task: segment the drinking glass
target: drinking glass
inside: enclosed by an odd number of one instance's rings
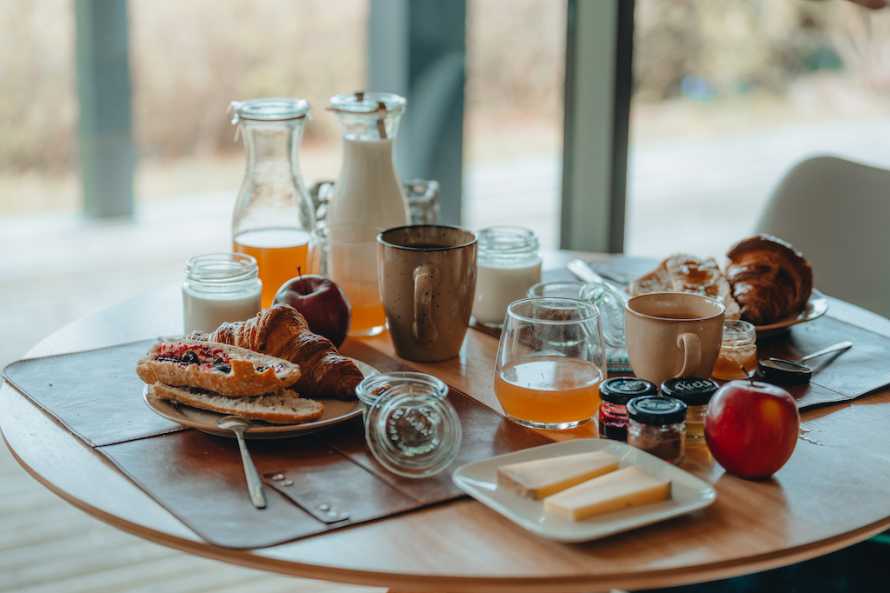
[[[592,304],[577,299],[544,297],[521,299],[510,304],[500,340],[495,371],[495,393],[507,416],[519,424],[536,429],[560,430],[574,428],[594,418],[599,404],[599,385],[605,376],[606,356],[598,309]]]

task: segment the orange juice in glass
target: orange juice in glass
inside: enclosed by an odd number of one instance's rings
[[[604,379],[606,366],[605,351],[599,323],[599,313],[594,305],[574,299],[554,298],[530,298],[516,301],[509,306],[499,346],[495,376],[495,393],[507,416],[519,424],[538,429],[570,429],[590,420],[596,415],[599,403],[599,384]]]
[[[261,306],[265,308],[271,305],[277,291],[283,284],[300,273],[309,273],[308,257],[309,251],[309,233],[299,229],[289,228],[267,228],[244,231],[237,234],[233,240],[233,251],[253,256],[257,262],[260,278],[262,282]]]

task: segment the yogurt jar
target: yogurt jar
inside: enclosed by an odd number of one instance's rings
[[[238,253],[215,253],[191,257],[186,264],[186,277],[182,287],[184,330],[184,334],[188,334],[194,331],[211,332],[224,322],[243,321],[256,315],[261,309],[260,305],[262,284],[258,276],[257,261],[251,256]]]
[[[502,328],[508,305],[513,301],[524,298],[530,287],[540,282],[542,261],[539,250],[539,242],[533,231],[521,227],[501,226],[493,226],[478,231],[477,276],[476,290],[472,312],[477,322],[488,327]]]

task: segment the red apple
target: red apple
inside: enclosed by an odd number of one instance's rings
[[[716,392],[710,401],[705,419],[705,434],[707,443],[714,457],[728,472],[747,479],[766,479],[780,469],[792,455],[798,438],[800,422],[796,402],[789,393],[780,387],[757,381],[738,380],[727,383]]]
[[[315,275],[301,275],[288,281],[280,287],[273,303],[290,305],[305,317],[311,331],[328,339],[338,348],[345,339],[350,324],[351,309],[347,299],[339,287],[330,279]]]

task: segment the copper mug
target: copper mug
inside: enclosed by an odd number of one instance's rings
[[[635,375],[659,385],[667,379],[678,377],[710,377],[721,347],[725,307],[721,302],[701,295],[676,292],[659,292],[645,294],[630,298],[625,305],[625,333],[629,361]]]
[[[457,227],[437,225],[414,225],[390,228],[377,236],[378,270],[378,283],[388,325],[396,352],[401,357],[412,361],[431,362],[449,359],[458,355],[468,327],[475,292],[477,240],[474,233]]]

